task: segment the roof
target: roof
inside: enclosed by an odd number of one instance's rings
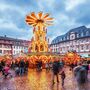
[[[27,40],[17,39],[9,37],[8,38],[5,34],[5,36],[0,36],[0,40],[4,40],[15,41],[26,41],[26,42],[30,40]]]
[[[28,46],[29,43],[30,45],[30,41],[28,40],[17,39],[9,37],[8,38],[5,34],[5,36],[0,36],[0,43],[9,44],[17,45],[24,46]],[[3,40],[3,41],[2,42],[2,40]]]
[[[52,40],[51,44],[54,44],[66,41],[70,40],[70,35],[71,33],[75,33],[76,36],[75,39],[83,38],[88,37],[90,37],[90,28],[88,28],[84,26],[82,26],[69,30],[66,34],[59,36],[58,36],[54,39]]]

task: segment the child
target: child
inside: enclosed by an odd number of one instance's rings
[[[9,73],[10,68],[6,63],[6,66],[4,68],[4,73],[5,79],[10,73],[11,78],[12,76],[10,72]]]
[[[64,84],[64,80],[66,76],[64,70],[62,70],[60,74],[61,75],[62,83],[62,87]]]

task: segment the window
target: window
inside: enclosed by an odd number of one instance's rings
[[[89,32],[87,30],[86,35],[87,37],[89,33]]]
[[[67,36],[67,41],[69,38],[69,36]]]
[[[73,33],[74,34],[70,34],[70,40],[76,39],[75,38],[75,34]]]
[[[81,50],[83,50],[83,46],[81,46]]]
[[[83,38],[84,35],[82,31],[81,35]]]
[[[14,53],[15,55],[15,51],[14,49]]]
[[[62,47],[60,50],[62,51]]]
[[[79,38],[79,34],[77,34],[77,38]]]
[[[86,49],[88,50],[89,49],[89,45],[86,45]]]
[[[2,48],[2,45],[0,45],[0,48]]]
[[[81,34],[79,34],[79,37],[81,37]]]
[[[56,47],[56,51],[57,53],[57,49]]]

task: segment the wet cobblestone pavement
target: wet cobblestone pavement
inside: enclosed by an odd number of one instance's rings
[[[61,86],[61,80],[59,77],[59,83],[55,82],[54,86],[52,83],[52,72],[50,71],[51,72],[46,72],[46,70],[44,70],[41,72],[36,72],[36,70],[30,69],[28,75],[22,76],[21,78],[20,76],[18,77],[13,76],[13,78],[3,79],[1,75],[0,76],[0,90],[90,90],[90,75],[88,76],[89,78],[89,82],[87,84],[83,85],[81,85],[79,86],[76,82],[73,76],[72,71],[69,71],[69,70],[67,67],[65,71],[66,72],[66,76],[65,83],[64,87]]]

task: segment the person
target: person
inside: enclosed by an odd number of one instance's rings
[[[12,76],[9,70],[10,70],[10,68],[8,64],[7,63],[3,69],[4,70],[4,74],[3,74],[5,78],[6,79],[9,74],[12,78]]]
[[[15,67],[15,72],[16,76],[19,75],[20,72],[19,67]]]
[[[81,63],[79,65],[74,68],[74,74],[79,85],[80,84],[85,83],[87,79],[87,72],[85,68],[83,67]]]
[[[50,69],[52,69],[52,62],[50,62],[49,65]]]
[[[82,83],[86,83],[87,79],[87,71],[83,66],[79,71],[78,75],[79,73],[79,80],[78,78],[79,81],[78,82],[82,84]]]
[[[60,64],[60,68],[61,70],[64,66],[64,63],[61,59],[59,63]]]
[[[45,65],[46,71],[50,70],[49,69],[49,65],[48,61]]]
[[[19,67],[19,61],[16,60],[15,63],[15,67]]]
[[[78,64],[75,68],[74,66],[73,72],[74,70],[74,76],[77,76],[77,74],[82,67],[82,63],[78,63]]]
[[[59,77],[58,79],[59,69],[59,61],[57,60],[56,59],[53,63],[52,69],[53,71],[53,85],[55,83],[54,80],[55,75],[57,79],[58,84],[59,82]],[[55,58],[54,57],[54,59],[55,59]]]
[[[62,69],[60,73],[62,82],[62,87],[64,84],[64,80],[66,76],[65,73],[64,69]]]
[[[14,71],[15,65],[15,61],[12,61],[11,63],[11,67]]]
[[[74,67],[74,64],[72,62],[70,65],[70,71],[72,71]]]
[[[28,59],[25,63],[25,71],[27,74],[29,65]]]
[[[5,61],[3,60],[2,59],[1,64],[4,68],[5,64]]]
[[[24,74],[25,64],[24,60],[21,60],[19,64],[20,70],[20,75],[23,75]]]
[[[5,61],[3,59],[1,62],[1,70],[3,76],[4,74],[4,73]]]
[[[2,66],[1,61],[0,63],[0,72],[1,72],[3,67]]]
[[[81,65],[86,69],[88,75],[89,66],[86,62]]]
[[[42,61],[40,59],[38,62],[38,71],[42,71]]]
[[[38,66],[38,61],[36,61],[36,71],[38,71],[39,65]]]

